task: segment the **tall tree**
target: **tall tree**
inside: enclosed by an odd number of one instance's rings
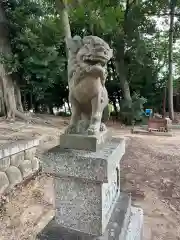
[[[169,36],[169,41],[168,58],[168,66],[169,70],[168,77],[168,96],[169,112],[169,116],[173,121],[174,119],[174,114],[173,97],[173,44],[174,26],[174,20],[175,12],[176,0],[170,0],[170,19]]]
[[[131,6],[130,0],[126,0],[126,2],[124,14],[124,18],[122,26],[122,31],[123,29],[122,33],[120,28],[119,33],[119,35],[117,41],[116,61],[117,72],[118,72],[120,80],[120,84],[122,89],[124,99],[129,102],[130,105],[132,101],[130,91],[129,85],[126,72],[126,66],[124,61],[125,59],[125,46],[127,33],[128,23],[128,18]]]
[[[56,3],[57,9],[61,15],[62,22],[64,33],[65,41],[67,45],[67,39],[70,38],[71,38],[71,31],[69,18],[68,13],[68,6],[66,0],[56,0]]]
[[[5,10],[3,6],[3,3],[1,1],[0,6],[0,53],[1,57],[0,68],[0,84],[2,91],[1,101],[1,105],[4,105],[5,115],[6,115],[8,119],[12,119],[14,120],[16,116],[25,120],[27,120],[26,119],[25,115],[18,110],[22,111],[22,107],[20,91],[18,84],[13,80],[12,75],[7,72],[7,69],[5,63],[3,63],[2,59],[12,57],[11,46],[10,46],[8,26],[8,21],[5,14]]]

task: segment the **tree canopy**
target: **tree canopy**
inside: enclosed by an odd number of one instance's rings
[[[177,47],[180,36],[180,3],[175,0],[174,19],[174,23],[171,30],[173,34],[172,50],[169,49],[169,33],[171,10],[168,0],[126,0],[122,1],[112,0],[98,0],[92,1],[86,0],[72,1],[68,0],[66,2],[72,36],[77,35],[83,36],[88,35],[96,35],[107,41],[114,51],[114,57],[108,64],[107,88],[110,101],[114,106],[116,112],[118,103],[121,107],[123,113],[125,108],[133,109],[136,104],[132,101],[137,98],[142,100],[145,107],[150,107],[158,111],[162,111],[163,106],[164,94],[169,77],[169,51],[173,51],[172,61],[172,65],[174,69],[171,75],[174,88],[179,88],[179,81],[180,69],[179,64],[180,49]],[[54,1],[46,0],[3,0],[1,4],[6,16],[9,33],[8,37],[11,50],[7,55],[0,51],[0,62],[6,69],[6,73],[11,76],[20,89],[23,108],[27,102],[28,107],[37,109],[39,105],[47,106],[50,109],[55,106],[59,107],[68,101],[67,72],[67,60],[64,36],[63,16]],[[3,36],[4,32],[0,30],[0,41]],[[4,98],[0,91],[0,99]],[[0,111],[2,112],[4,108],[1,106]],[[3,99],[0,104],[3,105]],[[62,4],[62,0],[58,1]]]

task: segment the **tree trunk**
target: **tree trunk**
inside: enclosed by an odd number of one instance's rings
[[[35,101],[34,106],[35,113],[39,113],[40,111],[40,105],[37,101],[36,103]]]
[[[4,102],[2,98],[0,98],[0,117],[7,115],[6,114],[6,112]]]
[[[167,91],[167,87],[165,86],[164,90],[163,103],[163,117],[167,116],[166,115],[166,99]]]
[[[10,119],[15,120],[15,116],[16,116],[25,120],[27,120],[25,116],[22,113],[17,110],[15,94],[15,88],[14,83],[11,76],[7,74],[5,67],[3,63],[0,63],[0,80],[2,88],[4,105],[5,105],[6,113],[7,118]],[[5,57],[12,54],[10,44],[8,37],[8,22],[6,18],[4,9],[2,3],[0,3],[0,54],[4,56]]]
[[[127,78],[125,67],[126,67],[125,64],[124,60],[125,58],[125,37],[127,33],[127,27],[128,15],[130,7],[130,5],[129,0],[127,0],[126,3],[126,7],[124,15],[123,32],[123,37],[120,33],[120,38],[122,39],[117,39],[117,45],[116,62],[116,69],[118,73],[120,80],[120,85],[122,89],[124,99],[129,102],[130,105],[132,102],[129,85]]]
[[[120,85],[122,89],[124,99],[130,103],[131,105],[132,100],[130,92],[129,84],[126,77],[125,68],[124,60],[122,55],[118,57],[117,58],[116,67],[120,80]],[[122,49],[121,53],[124,52],[123,47],[122,45]]]
[[[14,82],[15,94],[16,103],[17,109],[18,110],[21,112],[25,111],[23,109],[23,107],[21,97],[21,93],[20,88],[16,82]]]
[[[69,99],[67,99],[68,108],[71,115],[71,109],[69,101]]]
[[[173,31],[174,23],[174,18],[175,10],[176,0],[171,0],[170,3],[170,19],[169,36],[169,50],[168,54],[169,62],[169,67],[168,84],[168,98],[169,112],[169,116],[171,120],[174,120],[174,114],[173,97],[173,37],[174,29]]]
[[[67,41],[68,39],[72,38],[70,24],[68,13],[67,4],[66,5],[65,0],[55,0],[57,8],[59,12],[62,16],[62,20],[63,24],[64,34],[65,38],[66,46],[67,47]],[[71,114],[71,107],[70,109],[69,99],[67,99],[68,107]],[[68,48],[67,48],[66,49],[66,54],[68,59],[69,51],[68,53]],[[80,0],[76,2],[78,3],[78,5]]]
[[[69,21],[68,12],[67,6],[65,2],[65,0],[55,0],[57,9],[60,13],[62,17],[62,21],[64,33],[65,39],[66,45],[67,43],[67,39],[71,38],[71,30]]]
[[[53,106],[52,104],[48,104],[49,114],[54,115]]]
[[[64,106],[65,112],[67,114],[66,104],[64,102]]]
[[[116,117],[118,115],[118,111],[116,103],[116,99],[113,98],[112,104],[113,102],[114,112],[116,113]]]
[[[1,80],[0,83],[0,117],[3,116],[7,115],[6,114],[4,102],[3,96],[2,85]]]
[[[117,97],[117,98],[119,106],[119,111],[121,106],[120,104],[121,100],[120,98],[120,94],[118,92]]]

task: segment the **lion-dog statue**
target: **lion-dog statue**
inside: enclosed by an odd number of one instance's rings
[[[106,42],[102,39],[96,36],[85,36],[83,39],[79,36],[75,36],[72,38],[67,40],[67,44],[69,56],[68,61],[68,76],[69,96],[69,100],[71,104],[72,109],[72,113],[70,123],[65,132],[69,134],[80,134],[95,135],[102,131],[106,130],[105,124],[101,122],[104,108],[108,106],[108,95],[107,91],[105,87],[105,83],[107,75],[107,63],[112,57],[112,50]]]

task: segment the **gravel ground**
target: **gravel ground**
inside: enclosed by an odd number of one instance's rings
[[[109,127],[112,131],[114,136],[119,137],[126,137],[127,141],[126,153],[121,162],[121,187],[123,191],[131,192],[134,205],[143,208],[144,212],[144,240],[180,240],[180,167],[180,147],[179,143],[180,139],[180,131],[175,131],[173,137],[162,137],[143,135],[131,135],[129,128],[121,127],[120,125],[109,123]],[[4,121],[1,121],[0,126],[0,136],[3,132],[4,139],[3,137],[2,142],[6,141],[15,140],[19,137],[36,136],[43,136],[48,140],[52,140],[41,147],[40,152],[52,146],[59,135],[67,124],[68,120],[57,117],[52,117],[47,115],[43,115],[43,119],[46,119],[47,124],[36,124],[26,125],[20,122],[8,124]],[[13,201],[22,202],[20,195]],[[2,214],[0,221],[2,225],[5,218]],[[7,240],[13,240],[10,236]],[[15,238],[18,240],[22,240],[22,238]]]
[[[121,167],[122,177],[122,190],[129,192],[131,192],[134,205],[142,207],[144,211],[144,240],[171,240],[180,239],[180,172],[179,166],[180,162],[179,154],[180,152],[180,147],[178,144],[179,140],[175,138],[164,139],[159,137],[151,137],[147,138],[139,137],[130,137],[128,141],[128,145],[125,156],[123,158]]]

